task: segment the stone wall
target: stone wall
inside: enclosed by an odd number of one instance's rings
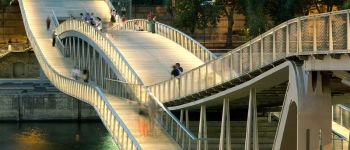
[[[7,55],[2,58],[0,58],[0,78],[39,78],[40,65],[39,65],[35,56],[34,52],[30,51],[26,52],[24,52],[12,53]]]
[[[40,75],[40,67],[34,54],[31,50],[26,52],[17,52],[11,53],[1,58],[0,59],[0,121],[5,121],[28,120],[32,121],[43,120],[95,120],[100,119],[92,106],[59,91],[49,83],[39,79]],[[14,83],[8,79],[14,80],[18,83]],[[26,80],[29,79],[37,78],[37,80]]]
[[[41,92],[29,91],[23,94],[23,89],[19,90],[0,90],[0,121],[5,121],[28,120],[32,121],[55,120],[96,120],[99,118],[96,112],[93,107],[85,103],[65,94],[58,91],[54,92]]]
[[[26,34],[19,6],[17,2],[14,2],[11,6],[4,9],[0,9],[0,43],[6,43],[11,39],[12,42],[26,42],[27,38],[26,39]]]

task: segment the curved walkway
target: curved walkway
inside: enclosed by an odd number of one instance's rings
[[[39,0],[22,0],[25,12],[29,26],[26,30],[31,30],[41,49],[44,56],[48,62],[57,72],[66,77],[73,79],[71,76],[70,71],[73,66],[71,64],[68,58],[63,57],[58,48],[52,46],[52,32],[46,30],[46,24],[45,20],[52,11],[51,9],[54,5],[54,8],[60,10],[56,14],[58,18],[65,18],[69,17],[65,9],[69,12],[72,8],[67,8],[67,6],[76,6],[82,8],[84,7],[95,12],[104,12],[100,10],[103,9],[106,13],[109,9],[107,5],[104,1],[92,1],[70,0],[47,0],[43,1]],[[165,131],[161,130],[161,128],[155,124],[156,134],[144,134],[144,131],[138,129],[135,125],[141,124],[137,121],[142,120],[151,120],[146,116],[140,115],[138,111],[135,111],[138,109],[138,105],[134,105],[127,102],[127,101],[114,96],[108,95],[106,94],[109,101],[112,106],[120,116],[123,121],[130,130],[132,134],[140,144],[143,149],[170,149],[168,150],[178,149],[178,145],[176,143]]]
[[[140,31],[114,31],[107,33],[108,37],[112,40],[115,45],[122,53],[141,79],[145,85],[150,85],[155,84],[162,81],[168,80],[171,76],[172,65],[176,63],[180,63],[184,70],[186,72],[205,63],[194,55],[176,43],[157,34],[153,34],[148,32]]]

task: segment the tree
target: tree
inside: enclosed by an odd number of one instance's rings
[[[265,7],[266,9],[266,0],[246,0],[240,2],[240,6],[242,6],[242,8],[240,8],[243,14],[245,15],[246,19],[246,26],[248,27],[250,35],[251,35],[254,37],[267,30],[269,27],[270,26],[268,21],[269,19]]]
[[[239,0],[219,0],[216,2],[218,6],[219,5],[223,6],[222,9],[223,13],[221,14],[227,18],[227,29],[226,42],[226,46],[227,48],[231,48],[233,46],[232,39],[233,32],[234,18],[234,13],[236,9],[237,5],[236,5]]]
[[[5,39],[5,34],[4,36],[5,32],[5,18],[4,20],[5,16],[5,14],[4,16],[7,7],[9,7],[14,0],[0,0],[0,6],[2,10],[3,15],[1,16],[3,16],[2,19],[3,35],[3,39]]]
[[[195,29],[199,29],[201,30],[206,28],[209,26],[214,26],[218,23],[219,14],[215,5],[207,4],[206,5],[206,0],[177,0],[175,10],[176,16],[174,25],[176,27],[191,32],[189,33],[193,36],[195,32]]]

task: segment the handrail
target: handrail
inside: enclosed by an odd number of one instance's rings
[[[132,19],[134,20],[130,20],[126,21],[125,25],[125,29],[128,30],[135,30],[135,26],[134,26],[136,22],[139,22],[141,27],[145,30],[148,29],[150,32],[150,30],[154,30],[154,32],[171,40],[178,44],[196,56],[200,59],[205,62],[207,62],[211,60],[213,60],[218,57],[200,43],[191,37],[184,33],[168,25],[159,22],[155,22],[154,25],[154,29],[149,25],[149,21],[144,19]]]
[[[339,137],[339,139],[348,141],[348,139],[336,131],[334,130],[332,130],[332,133]]]
[[[55,13],[52,7],[51,11],[52,15],[51,14],[51,19],[55,26],[56,28],[59,24],[59,22]]]
[[[68,19],[68,20],[64,22],[56,29],[56,33],[59,35],[65,32],[72,31],[77,31],[84,34],[95,42],[101,47],[101,49],[104,53],[112,62],[115,68],[119,68],[120,72],[123,76],[125,80],[129,83],[139,84],[143,84],[142,80],[140,78],[135,71],[126,60],[124,56],[119,50],[113,43],[110,39],[106,37],[107,36],[90,25],[80,20],[72,19]],[[121,62],[118,61],[121,60]]]
[[[348,122],[346,118],[345,120],[343,116],[345,116],[350,113],[350,109],[346,106],[341,104],[338,104],[336,105],[335,106],[336,109],[341,109],[339,110],[332,110],[334,114],[333,121],[337,123],[341,126],[350,130],[349,127],[350,129],[350,124]],[[346,113],[345,115],[343,114]]]
[[[105,1],[109,7],[110,9],[115,10],[115,8],[111,2],[110,0],[105,0]]]
[[[27,20],[27,16],[24,10],[24,5],[22,1],[23,0],[19,0],[20,8],[28,38],[32,45],[39,62],[43,71],[51,82],[54,85],[63,92],[67,94],[89,103],[94,106],[106,127],[112,135],[113,138],[121,149],[127,148],[140,150],[141,148],[138,143],[132,135],[121,119],[112,107],[104,95],[104,93],[96,86],[91,86],[82,82],[77,81],[62,75],[55,70],[47,60],[40,47],[30,28],[29,24]],[[126,140],[119,141],[120,137],[122,139],[126,138]],[[117,127],[117,131],[115,130]]]
[[[114,95],[120,96],[127,99],[133,99],[133,97],[122,93],[129,93],[129,91],[123,91],[123,89],[129,89],[127,88],[121,88],[124,86],[129,86],[129,88],[134,89],[135,87],[139,90],[135,90],[133,91],[144,90],[145,95],[147,96],[142,96],[140,101],[143,102],[154,111],[158,110],[157,108],[159,107],[161,111],[165,111],[165,122],[163,116],[157,116],[155,119],[165,130],[169,135],[173,137],[176,142],[178,143],[181,148],[185,149],[189,148],[198,146],[196,145],[198,144],[190,144],[193,143],[197,142],[200,140],[207,140],[209,139],[202,138],[198,138],[186,127],[183,124],[179,119],[172,114],[170,110],[169,110],[160,102],[158,98],[154,96],[146,86],[142,85],[134,85],[119,81],[120,80],[107,79],[105,79],[111,82],[106,84],[105,89],[110,93]],[[186,141],[188,145],[187,144],[186,146],[184,141]],[[158,113],[158,115],[162,115],[160,114]]]
[[[103,88],[109,93],[128,99],[133,99],[131,100],[137,99],[145,104],[149,101],[149,97],[151,94],[144,85],[137,82],[133,83],[111,79],[106,78],[106,83]],[[92,39],[96,42],[95,40],[101,40],[107,37],[102,37],[92,38],[95,36],[100,34],[103,35],[102,33],[98,32],[92,27],[81,21],[77,20],[70,19],[62,23],[56,30],[58,34],[62,34],[71,30],[77,31],[83,33],[87,36]],[[162,108],[166,113],[172,119],[183,133],[190,139],[195,141],[198,140],[187,128],[183,126],[177,118],[168,110],[163,106],[159,100],[153,97],[154,101],[156,101],[158,105],[161,104]],[[106,55],[109,54],[109,59],[116,60],[114,57],[120,52],[112,54],[114,49],[101,48]],[[135,97],[129,93],[132,92],[137,96]],[[122,55],[122,59],[127,63],[124,57]],[[115,67],[119,69],[126,67]],[[92,35],[88,33],[88,32],[92,32]],[[125,88],[127,85],[129,88]],[[110,44],[114,47],[111,48],[117,48]],[[129,91],[130,88],[132,91]],[[116,62],[118,61],[113,61]],[[117,66],[119,65],[114,65]]]
[[[318,15],[301,17],[289,20],[273,28],[261,35],[223,55],[185,73],[174,79],[174,78],[149,86],[151,90],[162,102],[166,102],[185,97],[189,95],[197,93],[224,83],[266,66],[270,65],[279,60],[284,60],[286,57],[298,55],[306,55],[322,53],[330,53],[349,52],[350,48],[350,31],[343,32],[344,28],[349,26],[349,10],[327,13]]]

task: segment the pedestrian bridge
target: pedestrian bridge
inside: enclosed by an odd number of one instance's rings
[[[335,142],[332,138],[332,104],[345,103],[348,98],[350,73],[349,56],[350,45],[349,14],[348,10],[312,16],[307,16],[289,20],[222,56],[217,57],[195,40],[178,30],[164,24],[156,22],[154,26],[155,33],[134,30],[134,25],[137,21],[145,29],[153,28],[147,21],[140,19],[130,20],[123,24],[120,30],[116,30],[113,24],[108,24],[110,11],[113,7],[108,0],[19,0],[22,15],[28,38],[45,75],[58,89],[93,106],[120,149],[263,149],[315,149],[320,147],[331,149]],[[93,27],[79,19],[79,13],[92,12],[104,21],[103,33]],[[73,67],[89,70],[89,83],[74,79],[70,72]],[[171,65],[180,62],[185,71],[179,78],[170,78]],[[46,30],[46,20],[48,16],[51,21],[51,30]],[[52,29],[54,29],[57,36],[53,36]],[[53,47],[53,40],[57,42]],[[74,15],[76,19],[69,18]]]

